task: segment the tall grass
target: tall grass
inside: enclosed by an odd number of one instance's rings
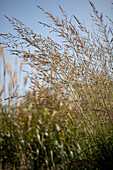
[[[92,31],[90,31],[79,21],[77,17],[73,15],[73,20],[69,20],[64,10],[59,6],[62,16],[62,20],[38,6],[38,8],[46,14],[50,18],[52,22],[49,24],[41,22],[40,23],[61,38],[62,43],[59,44],[53,40],[50,36],[44,37],[33,32],[34,31],[15,18],[10,19],[6,16],[17,32],[18,36],[14,36],[10,34],[2,34],[2,36],[5,40],[4,45],[10,50],[11,54],[21,57],[26,64],[35,70],[31,71],[25,70],[32,83],[31,91],[26,94],[25,98],[21,98],[20,105],[15,107],[7,106],[8,110],[7,112],[6,106],[1,105],[1,143],[1,164],[3,168],[9,163],[14,168],[39,169],[108,169],[113,168],[113,86],[113,37],[113,28],[112,30],[113,22],[107,15],[107,18],[110,24],[106,25],[103,15],[99,13],[93,3],[89,1],[93,11],[91,15],[92,20],[94,23],[94,27]],[[4,60],[3,46],[1,47],[1,54]],[[3,87],[0,94],[2,94],[5,90]],[[25,79],[25,85],[27,82],[27,76]],[[75,21],[78,26],[73,25]],[[33,53],[30,51],[34,49]]]

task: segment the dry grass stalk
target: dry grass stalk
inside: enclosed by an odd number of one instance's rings
[[[20,106],[24,105],[23,104],[23,99],[24,99],[22,95],[20,97]]]
[[[77,112],[85,112],[86,109],[88,113],[92,111],[92,107],[102,107],[106,108],[108,101],[109,91],[110,85],[112,81],[112,64],[111,60],[113,44],[109,35],[112,34],[112,27],[107,28],[102,13],[100,15],[93,3],[90,0],[89,2],[93,10],[93,15],[91,14],[92,19],[98,28],[99,32],[93,29],[91,34],[84,24],[83,25],[75,15],[73,18],[77,24],[77,27],[73,24],[72,20],[68,21],[68,17],[65,12],[60,6],[60,8],[63,18],[60,19],[57,17],[38,6],[52,21],[52,24],[48,24],[41,22],[39,23],[49,28],[51,32],[55,32],[60,37],[62,41],[62,45],[55,42],[52,38],[48,36],[43,38],[42,36],[35,33],[29,28],[15,18],[11,19],[6,17],[10,22],[12,22],[14,27],[22,38],[22,42],[17,46],[14,41],[18,40],[18,37],[10,36],[9,40],[13,39],[12,45],[11,47],[10,41],[5,43],[10,45],[10,49],[12,48],[12,53],[22,58],[23,60],[20,67],[21,72],[23,65],[23,61],[34,69],[34,73],[29,71],[28,76],[33,84],[32,88],[36,91],[40,91],[40,101],[44,103],[48,96],[47,89],[53,89],[53,94],[58,94],[57,99],[60,93],[61,95],[61,103],[67,102],[68,107],[72,110],[73,108],[72,103],[74,103],[74,109],[76,108]],[[26,47],[29,47],[28,51],[26,50],[20,50],[20,45],[26,43]],[[35,49],[33,53],[30,52],[30,47],[34,47]],[[73,100],[70,106],[69,95]],[[105,95],[102,89],[107,90]],[[27,76],[24,81],[27,83]],[[42,86],[46,86],[45,90]],[[109,19],[110,23],[113,21]],[[7,34],[5,38],[8,36]],[[111,96],[109,100],[111,100]]]
[[[26,86],[28,78],[28,76],[25,76],[24,81],[24,85]]]
[[[27,27],[21,22],[14,18],[10,19],[6,17],[13,25],[16,29],[21,38],[22,42],[16,45],[16,40],[18,40],[18,36],[13,37],[12,35],[9,35],[9,42],[5,44],[11,49],[12,54],[16,55],[22,58],[23,60],[20,67],[20,73],[23,69],[23,64],[25,63],[33,68],[24,79],[24,84],[27,85],[27,78],[29,77],[32,83],[31,91],[27,94],[27,102],[23,102],[25,96],[20,96],[19,108],[16,100],[16,114],[18,117],[19,124],[23,128],[20,133],[24,136],[19,136],[19,140],[21,140],[21,147],[24,143],[26,153],[26,148],[32,149],[33,143],[36,138],[35,152],[32,150],[32,154],[38,153],[35,158],[39,155],[40,151],[37,152],[37,145],[45,149],[44,143],[46,139],[50,138],[53,132],[48,134],[48,130],[44,135],[44,131],[48,129],[41,130],[41,135],[39,132],[39,128],[43,127],[43,120],[35,121],[35,116],[37,117],[38,113],[45,112],[39,116],[51,114],[49,125],[49,132],[51,132],[51,122],[57,122],[61,125],[62,129],[57,131],[60,133],[64,129],[66,124],[67,137],[62,139],[68,139],[68,134],[71,139],[74,135],[74,151],[78,144],[79,149],[78,154],[81,158],[81,150],[83,154],[83,159],[85,153],[82,151],[87,149],[90,152],[89,148],[93,149],[91,152],[91,159],[95,143],[95,138],[102,133],[102,135],[106,133],[107,128],[111,131],[109,124],[112,123],[113,111],[113,101],[112,103],[113,95],[113,82],[112,71],[113,67],[112,62],[113,42],[109,35],[109,31],[113,36],[112,27],[107,29],[105,24],[103,15],[97,11],[93,3],[89,1],[90,4],[93,9],[94,15],[91,16],[96,25],[99,29],[99,33],[95,30],[93,30],[91,35],[85,25],[81,23],[75,15],[73,18],[78,25],[77,27],[73,24],[72,20],[68,21],[68,17],[63,9],[60,7],[63,18],[61,19],[46,11],[38,6],[48,17],[52,20],[53,24],[48,24],[40,22],[43,26],[47,26],[53,32],[57,33],[58,36],[62,38],[62,45],[57,43],[50,37],[43,37],[34,33],[29,27]],[[6,69],[10,75],[9,89],[9,93],[11,93],[13,88],[17,85],[17,74],[15,69],[14,74],[7,62],[6,64],[4,58],[4,76],[5,78]],[[14,119],[14,98],[18,96],[14,91],[14,96],[12,95],[9,101],[10,103],[10,109],[12,109],[11,116]],[[25,169],[24,165],[26,159],[22,149],[21,166]],[[20,46],[25,43],[26,47],[29,47],[28,52],[22,45],[22,50]],[[35,49],[33,53],[30,52],[30,47],[34,47]],[[4,93],[4,87],[5,83],[3,83],[3,88],[0,93]],[[44,119],[44,128],[46,128],[46,122]],[[60,144],[60,139],[58,142],[58,151]],[[61,138],[65,136],[65,131],[63,131],[63,135]],[[43,111],[42,106],[45,106],[45,111]],[[63,148],[63,144],[61,141],[61,148]],[[71,145],[70,140],[69,142],[69,148]],[[43,139],[44,136],[45,136],[49,136]],[[66,157],[66,152],[63,153]],[[84,163],[84,160],[79,161]],[[7,38],[8,34],[4,36]],[[51,145],[53,147],[53,140]],[[48,144],[47,146],[47,153],[48,151]],[[95,152],[97,154],[97,147]],[[112,20],[108,20],[112,23]],[[3,48],[2,50],[2,56],[3,54]],[[55,136],[55,142],[57,141]],[[25,142],[22,142],[23,138]],[[83,145],[81,148],[81,142]],[[51,158],[53,163],[53,157]],[[74,128],[74,131],[71,129]],[[8,43],[12,42],[12,44]],[[36,130],[36,132],[32,132]]]
[[[1,56],[3,56],[3,62],[5,66],[6,60],[5,62],[5,57],[4,48],[2,44],[1,47]]]
[[[4,98],[3,103],[5,104],[6,99],[5,101],[6,96],[5,98],[6,94],[4,93],[6,93],[7,85],[8,83],[8,90],[9,94],[7,94],[11,96],[11,100],[10,102],[10,97],[6,98],[9,100],[9,104],[11,105],[11,108],[14,102],[15,104],[18,103],[17,100],[18,97],[16,97],[16,92],[14,95],[13,92],[17,87],[18,83],[17,67],[17,57],[16,55],[15,62],[16,68],[13,73],[12,68],[12,64],[11,60],[8,64],[8,61],[7,63],[5,57],[4,48],[2,44],[1,47],[0,53],[3,58],[3,76],[1,73],[0,78],[0,80],[3,85],[2,84],[2,88],[0,90],[0,95],[1,99],[3,94],[4,96]],[[22,69],[22,67],[24,63],[22,61],[20,68],[21,68],[20,72]],[[7,72],[7,76],[9,76],[9,83],[6,76],[6,72]],[[25,84],[27,84],[27,77],[26,75]],[[2,76],[3,78],[3,84],[2,82]],[[12,101],[15,100],[15,102]],[[15,97],[12,97],[13,96]]]
[[[20,72],[21,72],[23,68],[24,62],[22,60],[20,67]]]

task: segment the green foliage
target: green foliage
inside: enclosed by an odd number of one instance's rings
[[[34,169],[38,169],[42,168],[45,169],[50,167],[54,167],[53,168],[58,166],[62,169],[63,169],[67,166],[64,164],[68,164],[70,159],[73,159],[76,154],[76,147],[70,135],[71,132],[70,129],[64,131],[57,122],[51,121],[51,113],[46,110],[45,108],[41,108],[41,110],[37,110],[35,105],[30,111],[32,116],[32,117],[29,123],[29,119],[27,114],[23,120],[21,116],[19,116],[12,120],[10,113],[5,115],[8,115],[6,119],[4,112],[1,116],[1,120],[3,121],[3,124],[1,124],[2,129],[1,130],[1,139],[2,139],[0,144],[1,152],[0,158],[3,166],[8,162],[15,167],[22,166],[21,163],[22,162],[21,158],[25,159],[25,163],[24,163],[27,168],[29,168],[29,164],[30,162],[30,167],[34,167]],[[24,155],[24,157],[21,156]]]

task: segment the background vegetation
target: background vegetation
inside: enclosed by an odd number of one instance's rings
[[[42,25],[47,27],[60,38],[61,43],[59,44],[49,37],[43,37],[33,32],[34,31],[15,18],[10,19],[6,16],[17,32],[17,36],[10,34],[1,34],[2,38],[4,38],[1,48],[1,56],[3,59],[3,73],[0,78],[3,85],[0,92],[0,96],[4,95],[4,100],[5,98],[5,84],[8,73],[10,77],[8,88],[10,97],[5,100],[9,101],[4,106],[1,99],[0,110],[0,161],[1,169],[103,169],[113,169],[113,75],[112,77],[113,69],[113,21],[106,15],[110,25],[105,25],[103,14],[99,14],[94,5],[90,0],[89,2],[93,11],[91,17],[94,24],[94,28],[91,32],[73,15],[73,20],[69,20],[64,10],[60,7],[59,7],[62,14],[62,19],[54,16],[50,13],[38,6],[51,20],[50,24],[40,22]],[[10,63],[6,63],[3,45],[8,48],[12,54],[22,58],[22,62],[20,68],[21,72],[23,64],[28,65],[33,69],[26,70],[27,76],[25,77],[24,84],[27,84],[28,77],[32,82],[31,91],[24,96],[17,93],[18,79],[16,69],[13,73],[12,71]]]

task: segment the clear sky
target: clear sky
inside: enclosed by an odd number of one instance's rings
[[[12,16],[20,20],[27,25],[28,25],[34,29],[34,31],[38,32],[42,34],[43,33],[41,28],[38,24],[37,22],[40,21],[46,21],[47,19],[43,13],[35,6],[38,5],[48,11],[56,15],[60,16],[59,5],[66,11],[69,16],[73,15],[73,14],[79,18],[82,22],[84,20],[86,24],[89,24],[90,18],[89,12],[91,12],[91,8],[89,4],[88,0],[0,0],[0,32],[4,33],[6,32],[10,32],[12,31],[12,27],[4,17],[4,15],[7,15],[8,17],[12,17]],[[107,14],[111,17],[113,17],[113,12],[111,4],[112,0],[92,0],[92,2],[96,5],[97,9],[101,12],[102,11],[105,13],[103,14]]]
[[[89,13],[90,11],[91,13],[91,8],[89,3],[88,0],[0,0],[0,33],[5,33],[9,32],[13,33],[14,31],[12,26],[4,16],[5,15],[7,15],[10,19],[10,17],[14,17],[21,21],[26,25],[30,26],[37,34],[41,34],[45,36],[48,34],[48,33],[45,28],[38,24],[39,21],[46,22],[48,21],[48,19],[41,10],[40,10],[35,6],[38,5],[47,11],[51,12],[51,13],[60,17],[61,15],[59,8],[59,5],[64,9],[69,16],[70,17],[74,14],[81,22],[84,21],[85,21],[85,23],[90,30],[91,26],[91,19]],[[112,0],[92,0],[96,7],[99,11],[104,13],[104,15],[107,15],[113,19],[113,5],[111,5]],[[9,54],[5,49],[6,58],[7,60],[12,59],[13,61],[13,58],[10,58]],[[1,84],[0,87],[1,89]],[[0,40],[1,42],[1,38]]]

